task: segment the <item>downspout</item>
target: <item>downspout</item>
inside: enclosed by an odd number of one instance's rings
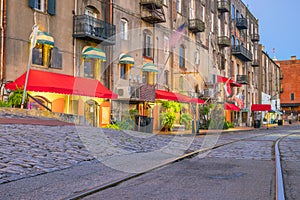
[[[76,40],[73,36],[73,75],[74,77],[79,74],[76,73]],[[77,0],[74,0],[74,10],[73,17],[77,14]],[[74,18],[73,19],[73,34],[74,32],[75,25]]]
[[[108,74],[108,88],[112,90],[113,88],[114,83],[113,82],[113,66],[114,68],[113,61],[113,48],[112,45],[109,49],[110,59]],[[109,22],[112,26],[113,24],[113,2],[114,4],[113,0],[110,0],[109,9]],[[116,36],[111,36],[114,37]]]
[[[4,93],[4,84],[6,81],[6,50],[5,46],[6,30],[6,0],[1,0],[1,4],[0,7],[1,11],[0,16],[0,23],[1,35],[1,39],[0,58],[0,81],[1,85],[0,90],[0,96],[2,97]]]

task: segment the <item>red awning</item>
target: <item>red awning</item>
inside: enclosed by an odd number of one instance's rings
[[[191,98],[187,96],[177,93],[170,92],[162,90],[157,90],[155,91],[156,95],[156,99],[167,100],[176,101],[180,102],[189,103],[191,100]]]
[[[240,111],[240,108],[238,107],[234,104],[232,104],[225,102],[224,107],[225,110]]]
[[[204,100],[197,98],[192,98],[190,101],[191,103],[204,104]]]
[[[103,98],[116,99],[117,95],[108,89],[98,81],[94,79],[90,79],[78,77],[75,77],[67,75],[49,72],[31,69],[29,73],[29,77],[27,87],[27,91],[42,92],[46,92],[64,94],[71,95],[88,96],[92,97]],[[23,74],[13,82],[6,85],[6,89],[15,90],[18,88],[23,88],[25,83],[26,72]]]
[[[231,87],[240,87],[243,85],[235,82],[231,79],[221,76],[217,76],[217,82],[222,83],[226,83],[226,82],[230,84]]]
[[[271,109],[271,105],[269,104],[252,104],[251,107],[251,111],[270,111]]]

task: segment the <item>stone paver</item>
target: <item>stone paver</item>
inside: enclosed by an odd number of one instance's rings
[[[0,183],[4,183],[24,178],[38,175],[68,168],[82,162],[96,159],[103,160],[108,159],[114,156],[128,155],[138,153],[145,153],[138,155],[143,155],[149,152],[163,153],[175,156],[205,147],[230,141],[240,137],[248,137],[251,135],[259,134],[258,130],[243,133],[237,132],[218,135],[218,131],[209,131],[206,136],[195,136],[189,135],[185,136],[167,135],[159,135],[129,131],[117,131],[109,129],[101,129],[89,127],[70,125],[57,125],[55,120],[49,119],[46,124],[30,124],[18,123],[0,124]],[[271,151],[263,146],[257,145],[254,141],[243,145],[243,148],[237,144],[231,151],[224,147],[209,156],[224,156],[224,152],[228,150],[225,156],[242,158],[253,157],[257,159],[268,159],[265,155],[270,155]],[[4,118],[16,121],[20,119],[41,121],[46,119],[41,119],[32,117],[7,115],[0,115],[0,119]],[[48,122],[53,122],[53,126],[49,126]],[[251,151],[255,146],[257,151],[251,152]],[[274,128],[270,133],[277,131]]]

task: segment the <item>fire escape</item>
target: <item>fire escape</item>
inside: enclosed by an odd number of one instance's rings
[[[145,21],[152,24],[166,22],[163,6],[163,4],[162,0],[141,0],[140,3],[140,4],[142,7],[141,14],[141,18]]]

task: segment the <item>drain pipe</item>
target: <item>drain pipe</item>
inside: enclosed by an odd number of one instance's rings
[[[0,11],[0,23],[1,35],[1,39],[0,58],[0,80],[1,84],[0,87],[0,96],[3,97],[4,92],[4,88],[6,80],[6,72],[5,68],[6,66],[5,49],[7,48],[5,48],[6,26],[6,0],[1,0]]]
[[[76,40],[73,36],[73,76],[76,77],[74,76],[78,75],[76,68]],[[74,0],[74,9],[73,18],[77,13],[77,0]],[[73,33],[74,31],[75,25],[74,18],[73,19]]]

